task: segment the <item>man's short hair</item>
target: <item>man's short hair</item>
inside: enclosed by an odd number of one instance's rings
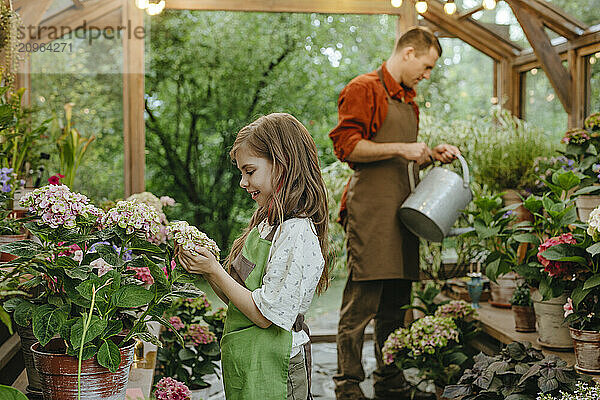
[[[433,33],[432,31],[425,27],[415,27],[410,29],[401,36],[397,42],[394,52],[398,52],[407,47],[413,47],[415,50],[417,55],[422,55],[428,52],[431,47],[435,48],[440,57],[442,53],[442,48],[438,39]]]

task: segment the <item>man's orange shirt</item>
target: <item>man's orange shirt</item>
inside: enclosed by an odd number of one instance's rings
[[[365,139],[369,140],[373,138],[383,123],[388,111],[388,105],[386,92],[378,77],[377,70],[354,78],[341,92],[338,101],[338,125],[328,134],[333,143],[334,151],[338,159],[347,162],[347,158],[352,152],[359,141]],[[410,104],[414,109],[418,123],[419,109],[414,100],[416,93],[414,89],[405,87],[397,82],[388,71],[384,61],[382,68],[384,81],[392,98]],[[339,222],[345,225],[347,184],[342,196],[339,217]],[[353,163],[348,162],[349,166],[354,169]]]

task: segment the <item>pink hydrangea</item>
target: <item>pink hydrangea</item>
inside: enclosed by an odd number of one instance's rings
[[[153,277],[152,276],[148,267],[135,267],[129,266],[128,269],[129,270],[135,271],[135,278],[138,279],[146,284],[150,285],[154,283]]]
[[[73,192],[65,185],[46,185],[33,191],[23,196],[20,200],[20,205],[28,208],[29,211],[41,219],[36,222],[40,225],[47,225],[52,228],[57,228],[61,226],[68,229],[72,229],[76,227],[77,217],[81,217],[88,218],[93,216],[97,218],[103,214],[101,210],[89,203],[89,199],[84,195],[79,193]]]
[[[196,344],[196,345],[207,344],[217,341],[216,335],[210,331],[208,326],[197,324],[191,324],[188,329],[184,336],[185,339],[192,342]]]
[[[185,326],[180,317],[176,316],[174,316],[169,318],[169,321],[175,330],[179,330],[184,328]]]
[[[205,294],[202,294],[195,298],[187,298],[183,300],[185,306],[192,309],[195,314],[199,314],[209,310],[211,306],[210,302]]]
[[[438,307],[435,312],[435,316],[442,317],[450,317],[456,319],[464,319],[475,314],[475,310],[470,304],[463,300],[453,300],[449,302]]]
[[[108,211],[101,221],[104,228],[110,227],[116,225],[125,230],[126,234],[131,234],[135,232],[142,233],[149,240],[154,238],[160,233],[160,216],[154,208],[146,204],[132,200],[130,201],[119,201],[116,206]]]
[[[189,388],[183,383],[176,380],[170,377],[163,377],[156,385],[155,396],[157,400],[191,400],[191,392]]]
[[[160,200],[163,206],[174,206],[176,202],[175,201],[174,199],[168,196],[162,196],[161,195]]]
[[[575,244],[576,240],[571,233],[566,233],[559,236],[550,238],[543,243],[538,248],[538,252],[537,257],[539,262],[545,267],[545,271],[552,277],[567,277],[571,275],[571,269],[573,266],[573,262],[568,262],[549,260],[542,256],[542,253],[552,247],[559,244]]]

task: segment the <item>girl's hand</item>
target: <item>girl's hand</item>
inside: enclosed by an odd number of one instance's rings
[[[180,247],[178,245],[175,252],[180,263],[186,271],[196,274],[210,274],[221,266],[214,256],[214,254],[204,247],[199,246],[195,249],[198,254],[195,254],[189,251],[184,250]]]
[[[453,161],[457,156],[461,154],[459,149],[455,146],[447,144],[441,144],[432,149],[432,154],[435,159],[444,163],[448,163]]]

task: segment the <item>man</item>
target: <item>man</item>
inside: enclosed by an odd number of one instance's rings
[[[336,155],[342,161],[348,162],[354,173],[344,190],[340,212],[340,221],[346,230],[348,250],[348,279],[344,290],[337,335],[338,371],[334,377],[337,399],[361,400],[366,398],[358,385],[365,377],[361,362],[364,329],[371,319],[375,320],[375,350],[377,369],[374,374],[376,398],[402,399],[408,390],[403,375],[396,367],[383,365],[381,349],[389,334],[403,325],[404,312],[399,308],[410,302],[411,283],[419,276],[418,256],[419,242],[399,221],[397,211],[410,192],[407,167],[410,159],[422,167],[434,159],[445,163],[451,162],[460,151],[454,146],[443,144],[430,149],[425,143],[417,142],[419,109],[414,100],[416,85],[423,79],[428,79],[442,51],[439,41],[428,29],[418,27],[409,30],[399,39],[390,58],[377,70],[354,78],[341,92],[338,103],[339,123],[330,133]]]

